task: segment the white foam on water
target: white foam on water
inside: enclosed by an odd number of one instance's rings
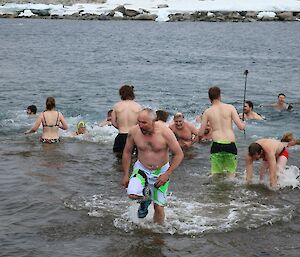
[[[198,199],[186,198],[185,199],[177,197],[174,193],[168,196],[168,205],[165,209],[166,218],[164,225],[158,225],[153,223],[154,208],[152,203],[148,209],[149,213],[144,219],[140,219],[136,216],[139,205],[136,201],[132,201],[124,195],[120,197],[99,194],[90,196],[81,196],[75,195],[70,197],[64,201],[64,205],[69,208],[75,210],[85,210],[89,216],[101,218],[108,216],[113,217],[113,225],[117,228],[126,232],[142,229],[149,230],[155,233],[187,235],[195,236],[203,233],[232,231],[240,228],[245,229],[254,229],[266,225],[270,225],[280,221],[287,222],[291,220],[294,214],[295,208],[290,203],[270,201],[269,197],[258,192],[244,187],[237,186],[224,200],[219,200],[220,195],[212,196],[212,198],[200,197]],[[258,188],[265,190],[263,186],[258,186]],[[218,192],[222,195],[229,192]],[[211,193],[218,194],[216,191]]]
[[[285,170],[279,174],[278,175],[278,182],[277,180],[278,189],[288,188],[290,187],[294,189],[296,188],[300,188],[300,172],[298,167],[294,166],[286,166]],[[265,174],[262,184],[263,184],[269,188],[270,180],[269,175],[267,174]],[[253,183],[259,183],[259,180],[257,176],[256,175],[253,181],[255,182]]]
[[[298,167],[294,166],[287,166],[284,171],[285,172],[280,173],[278,177],[278,184],[279,188],[292,187],[293,189],[296,188],[300,188],[300,180],[299,182],[300,176],[300,172]]]
[[[199,202],[192,200],[185,200],[172,196],[169,197],[169,204],[165,209],[166,219],[164,225],[157,225],[152,222],[153,212],[153,207],[149,206],[149,215],[144,219],[137,219],[137,213],[138,205],[132,202],[122,215],[114,220],[114,226],[127,232],[139,229],[147,229],[157,233],[161,233],[187,235],[195,235],[207,232],[219,232],[230,231],[239,228],[253,229],[267,224],[272,224],[278,221],[287,221],[292,218],[294,210],[292,206],[286,205],[275,206],[271,204],[265,204],[262,198],[262,202],[257,201],[258,196],[256,192],[250,191],[246,189],[242,189],[239,193],[237,199],[232,200],[228,203],[216,202]]]

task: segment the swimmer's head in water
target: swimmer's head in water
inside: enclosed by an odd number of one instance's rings
[[[86,125],[84,121],[79,121],[77,124],[77,129],[84,128],[86,127]]]

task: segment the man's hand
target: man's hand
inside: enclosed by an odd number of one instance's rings
[[[163,174],[161,174],[157,179],[156,183],[153,185],[157,188],[158,188],[166,183],[169,179],[169,175],[165,173]]]
[[[124,175],[122,180],[121,183],[124,188],[127,188],[129,183],[129,179],[128,175]]]

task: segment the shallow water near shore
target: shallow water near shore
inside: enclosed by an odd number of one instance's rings
[[[285,131],[293,131],[299,138],[300,104],[299,84],[300,78],[299,23],[172,23],[76,21],[60,20],[1,20],[0,69],[0,108],[0,155],[0,250],[1,256],[220,256],[299,256],[300,195],[299,190],[299,159],[300,147],[291,148],[288,166],[284,175],[279,178],[280,188],[277,192],[269,190],[267,185],[259,185],[255,176],[254,185],[247,187],[244,183],[244,156],[250,143],[261,137],[279,138]],[[161,227],[152,223],[152,206],[146,219],[139,220],[136,215],[138,204],[129,200],[121,186],[121,162],[112,154],[112,145],[117,132],[111,127],[101,128],[97,125],[114,103],[119,100],[118,89],[124,83],[134,84],[136,92],[136,100],[144,106],[169,111],[171,115],[178,111],[183,112],[188,120],[196,124],[195,116],[201,114],[209,105],[207,90],[211,85],[221,86],[223,101],[233,104],[241,112],[245,81],[243,75],[245,69],[249,70],[246,98],[253,101],[255,110],[265,116],[266,120],[259,122],[248,122],[245,134],[235,129],[237,141],[239,162],[237,177],[233,179],[210,178],[209,144],[196,145],[192,150],[186,153],[184,161],[171,178],[165,224]],[[33,124],[34,118],[26,117],[25,108],[31,104],[37,104],[39,111],[43,111],[45,99],[52,94],[56,99],[58,110],[62,111],[70,126],[70,130],[61,133],[62,143],[55,145],[43,145],[38,142],[41,132],[25,137],[23,133]],[[285,92],[288,103],[293,103],[295,109],[290,112],[278,112],[266,107],[258,107],[275,101],[279,92]],[[90,135],[74,138],[70,135],[79,120],[86,120]]]

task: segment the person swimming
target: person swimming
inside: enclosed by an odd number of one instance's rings
[[[76,128],[77,126],[77,130],[74,132],[74,136],[79,135],[85,134],[88,133],[86,129],[86,123],[82,120],[78,122]]]

